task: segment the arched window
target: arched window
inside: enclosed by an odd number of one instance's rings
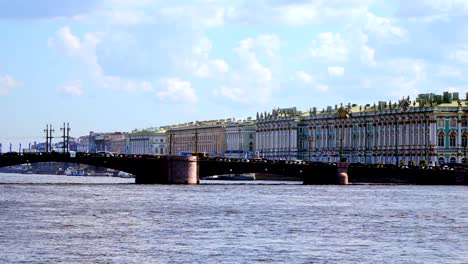
[[[456,147],[456,134],[457,133],[453,132],[451,133],[450,134],[449,139],[450,147]]]
[[[466,147],[464,148],[468,147],[468,134],[463,134],[462,137],[462,147]]]
[[[456,163],[456,158],[455,157],[451,157],[450,159],[450,163]]]
[[[443,132],[440,132],[438,135],[438,146],[440,147],[444,147],[444,138],[445,136]]]
[[[439,157],[439,158],[438,160],[439,164],[444,164],[445,162],[445,161],[444,157]]]

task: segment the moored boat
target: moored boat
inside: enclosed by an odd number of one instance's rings
[[[217,175],[205,177],[202,179],[207,180],[231,180],[250,181],[255,180],[255,174],[251,173],[253,174],[233,174],[221,175]]]

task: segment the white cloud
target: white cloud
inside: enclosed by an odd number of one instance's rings
[[[395,26],[395,19],[380,17],[372,13],[368,12],[366,15],[366,24],[364,25],[364,29],[375,34],[380,38],[395,42],[399,42],[407,38],[407,34],[408,34],[406,30],[400,27]]]
[[[234,102],[238,102],[245,103],[248,101],[245,90],[238,88],[232,88],[224,87],[224,86],[219,89],[212,91],[215,96],[219,95],[220,96],[226,97],[228,98]]]
[[[317,37],[317,39],[313,41],[312,46],[310,50],[310,55],[314,58],[321,59],[327,61],[335,61],[342,62],[347,61],[349,51],[347,46],[345,42],[340,33],[326,32],[320,33]]]
[[[80,82],[71,82],[73,83],[68,83],[58,88],[58,91],[63,94],[71,96],[79,96],[83,95],[83,90],[82,90]]]
[[[280,20],[289,25],[294,26],[301,26],[317,22],[320,18],[320,10],[318,10],[319,6],[312,4],[293,4],[285,6],[278,8],[280,12]]]
[[[396,59],[385,63],[381,66],[391,71],[383,78],[372,84],[377,85],[379,82],[384,85],[380,86],[387,91],[385,92],[395,97],[405,95],[411,95],[412,97],[416,97],[424,87],[419,86],[427,79],[426,68],[426,64],[422,61],[410,59]]]
[[[315,80],[312,76],[308,74],[303,71],[297,71],[295,75],[295,77],[296,79],[301,81],[307,84],[309,84],[315,81]]]
[[[278,40],[276,36],[271,36],[261,35],[254,39],[250,38],[242,40],[239,45],[235,50],[240,59],[245,63],[246,69],[249,76],[254,78],[256,82],[262,83],[264,84],[272,81],[273,76],[272,75],[271,69],[263,65],[257,57],[257,50],[259,49],[267,54],[270,58],[276,56],[276,48],[279,46],[276,44]],[[268,39],[272,40],[271,42],[265,41]]]
[[[323,92],[328,91],[329,87],[328,86],[317,81],[315,77],[301,70],[300,71],[296,71],[295,76],[294,74],[293,80],[297,80],[302,83],[306,85],[307,87],[311,87],[316,90]]]
[[[375,50],[366,45],[363,45],[361,48],[361,62],[365,64],[370,66],[374,66],[376,63],[374,59],[375,54]]]
[[[146,81],[142,81],[140,84],[140,88],[141,86],[142,91],[147,92],[153,92],[154,90],[154,89],[151,83],[150,83]]]
[[[349,47],[350,52],[353,60],[358,60],[365,65],[370,66],[376,66],[375,55],[375,50],[369,46],[369,39],[367,34],[360,29],[353,29],[346,32],[345,35],[345,39],[346,43]]]
[[[190,82],[181,80],[177,78],[170,78],[162,80],[165,90],[157,92],[157,96],[162,100],[169,100],[173,102],[182,103],[190,103],[192,104],[198,101],[195,91]]]
[[[244,39],[240,41],[238,46],[234,50],[238,57],[239,61],[239,67],[230,71],[230,78],[228,83],[219,89],[213,91],[214,95],[228,98],[228,99],[247,104],[263,104],[270,101],[273,91],[277,88],[278,84],[275,80],[273,72],[279,74],[281,62],[278,55],[278,51],[280,46],[280,39],[275,35],[258,35],[257,37]]]
[[[4,95],[7,94],[18,85],[17,81],[10,75],[0,75],[0,95]]]
[[[79,39],[71,33],[70,29],[67,26],[60,28],[56,33],[54,38],[50,38],[48,42],[49,47],[52,47],[60,49],[68,55],[71,56],[76,56],[79,52],[81,48],[81,44]]]
[[[328,72],[329,76],[335,77],[339,77],[344,75],[344,67],[334,66],[332,67],[328,67]]]
[[[219,59],[216,59],[208,61],[205,63],[199,64],[196,62],[194,62],[195,70],[194,68],[193,74],[198,77],[203,78],[218,77],[228,72],[229,71],[229,67],[227,63],[223,60]]]
[[[216,72],[221,73],[227,73],[229,70],[229,66],[224,60],[218,59],[214,59],[216,60],[211,60],[210,63]]]
[[[194,4],[190,5],[177,5],[177,4],[160,8],[156,13],[161,17],[167,19],[176,23],[186,23],[193,28],[198,30],[215,27],[223,26],[226,20],[231,16],[234,11],[231,7],[223,6],[223,3],[212,2],[212,3],[205,2],[205,3]]]
[[[449,57],[453,60],[459,62],[459,63],[468,64],[468,46],[463,46],[455,50],[451,53]]]
[[[219,77],[223,75],[229,71],[229,66],[224,60],[220,59],[210,59],[210,55],[212,47],[212,43],[208,38],[204,37],[200,37],[197,43],[193,46],[192,50],[193,58],[187,59],[185,64],[191,69],[193,75],[200,78],[206,78]]]
[[[83,41],[73,34],[67,25],[57,31],[54,36],[49,39],[48,42],[49,47],[60,51],[71,57],[74,57],[81,61],[88,68],[91,77],[97,85],[101,87],[134,92],[135,91],[144,91],[148,89],[148,82],[144,81],[139,84],[133,81],[122,78],[118,76],[106,75],[98,61],[96,53],[96,48],[100,41],[96,35],[90,33],[86,34]]]
[[[420,20],[424,22],[431,22],[442,19],[446,21],[449,17],[456,16],[463,16],[468,14],[468,1],[464,0],[414,0],[410,1],[402,0],[397,0],[397,15],[405,17],[415,18]]]

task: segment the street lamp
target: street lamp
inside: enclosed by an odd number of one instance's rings
[[[242,147],[241,140],[241,130],[239,122],[238,124],[238,146],[239,144],[238,153],[238,158],[240,159],[242,157],[241,154]]]
[[[195,134],[194,132],[195,140],[195,154],[198,158],[198,121],[196,121],[195,124]]]
[[[169,154],[171,157],[172,153],[172,139],[174,134],[169,130]]]
[[[288,127],[288,160],[292,159],[291,158],[291,125],[289,122]]]
[[[468,135],[464,134],[466,135],[462,135],[462,145],[464,149],[464,161],[463,163],[465,166],[468,165],[468,160],[466,154],[466,150],[468,143]]]
[[[395,116],[395,146],[396,162],[397,167],[399,165],[399,161],[398,144],[399,135],[398,126],[398,118],[399,117]]]
[[[340,136],[340,145],[339,156],[340,162],[344,161],[347,159],[343,158],[343,143],[344,125],[345,121],[342,121],[341,123]],[[342,107],[340,107],[336,115],[336,118],[342,120],[348,119],[350,116],[348,112]]]

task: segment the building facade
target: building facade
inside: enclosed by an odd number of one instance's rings
[[[144,154],[151,155],[168,155],[168,149],[166,129],[164,126],[160,128],[156,128],[143,130],[140,131],[136,130],[128,134],[126,142],[126,154],[136,154],[140,155]]]
[[[222,156],[226,149],[225,134],[225,124],[230,121],[222,120],[211,120],[209,121],[200,121],[187,123],[173,126],[168,129],[167,135],[169,142],[170,155],[192,155],[196,153],[201,153],[205,156],[214,157]]]
[[[230,122],[225,125],[225,129],[226,147],[224,153],[224,157],[231,158],[250,158],[258,156],[255,149],[256,141],[256,136],[255,138],[256,131],[255,122],[251,118],[247,118],[247,120],[242,120],[234,121]]]
[[[271,113],[257,113],[256,126],[256,147],[259,157],[277,160],[293,160],[298,158],[298,148],[297,143],[298,129],[302,116],[302,112],[293,107],[294,108],[273,109]]]
[[[91,131],[87,139],[87,146],[85,140],[81,142],[79,148],[85,150],[90,153],[94,153],[104,151],[119,153],[123,153],[125,150],[126,144],[126,137],[127,133],[123,132],[118,132],[98,133]]]
[[[270,113],[259,114],[257,120],[257,149],[262,157],[273,159],[298,159],[314,161],[336,162],[343,159],[351,162],[391,164],[420,164],[467,163],[468,105],[467,100],[460,100],[458,93],[446,93],[442,95],[428,94],[421,94],[413,101],[409,98],[403,98],[397,102],[381,102],[377,104],[361,106],[351,104],[332,107],[318,111],[315,107],[304,113],[293,108],[281,109],[275,109]]]

